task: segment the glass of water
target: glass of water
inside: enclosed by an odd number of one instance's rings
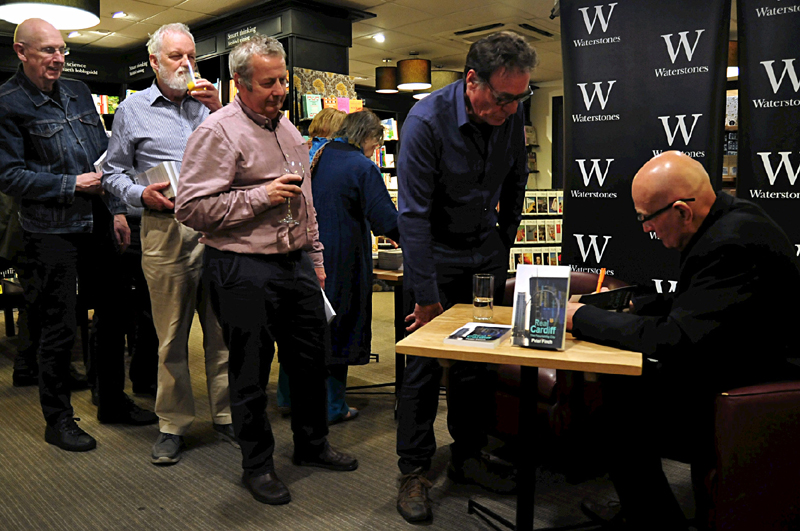
[[[493,317],[493,307],[494,277],[490,274],[473,274],[473,319],[476,321],[491,321]]]

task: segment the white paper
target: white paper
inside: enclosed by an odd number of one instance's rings
[[[104,153],[93,163],[96,173],[102,173],[102,167],[104,163],[107,156],[107,151],[102,152]]]
[[[324,302],[325,312],[326,318],[328,323],[330,323],[336,315],[336,313],[329,301],[323,289],[322,292]]]

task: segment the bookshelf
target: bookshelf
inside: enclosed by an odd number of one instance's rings
[[[525,201],[523,207],[523,214],[509,258],[509,271],[515,273],[519,264],[549,265],[560,265],[561,260],[563,198],[563,190],[527,190],[525,194]]]

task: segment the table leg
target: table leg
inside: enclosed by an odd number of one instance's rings
[[[534,499],[536,479],[536,469],[537,449],[535,429],[537,417],[538,368],[521,366],[520,385],[519,433],[520,450],[517,466],[517,490],[516,531],[532,531],[534,519]]]

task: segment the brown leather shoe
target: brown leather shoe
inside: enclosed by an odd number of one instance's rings
[[[321,453],[315,456],[306,456],[299,454],[296,450],[293,456],[293,463],[298,466],[312,466],[337,471],[352,471],[358,469],[358,462],[356,458],[333,450],[327,442],[325,448]]]
[[[400,485],[397,502],[397,510],[406,521],[410,523],[425,523],[432,521],[432,513],[430,501],[428,495],[429,490],[432,486],[430,481],[425,477],[425,473],[422,468],[418,468],[411,473],[400,477]]]
[[[289,491],[282,481],[278,478],[274,471],[263,473],[252,474],[245,471],[242,478],[243,483],[257,501],[266,504],[275,505],[288,504],[291,500],[291,496]]]

